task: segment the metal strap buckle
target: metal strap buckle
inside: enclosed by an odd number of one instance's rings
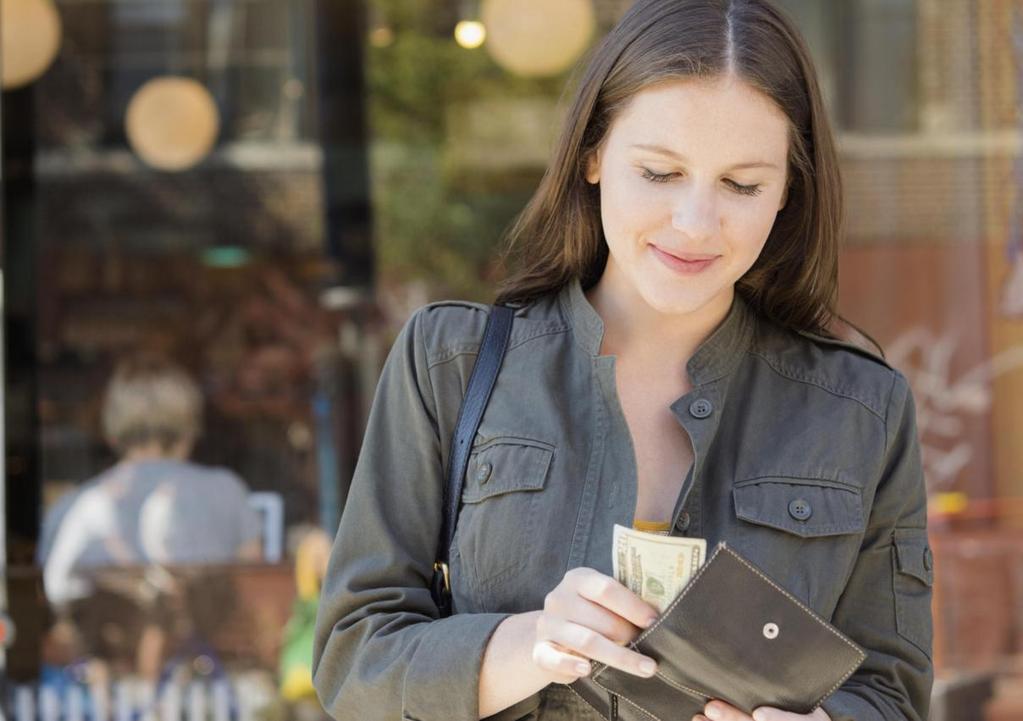
[[[441,571],[442,573],[444,585],[443,591],[450,594],[450,581],[448,564],[441,562],[435,562],[433,567],[435,571]]]

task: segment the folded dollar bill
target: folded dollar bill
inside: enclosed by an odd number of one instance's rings
[[[705,539],[667,536],[636,530],[615,523],[613,531],[613,574],[616,579],[661,612],[678,594],[704,562],[707,544]]]

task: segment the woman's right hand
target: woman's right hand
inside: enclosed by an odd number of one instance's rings
[[[578,567],[568,571],[560,582],[545,598],[544,608],[537,618],[535,642],[532,653],[533,662],[550,675],[553,681],[567,684],[589,674],[592,669],[589,660],[597,661],[641,677],[653,676],[657,665],[652,659],[625,647],[641,633],[658,615],[658,611],[615,579],[590,568]]]

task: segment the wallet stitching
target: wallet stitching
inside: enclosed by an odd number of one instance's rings
[[[593,680],[596,684],[610,693],[614,693],[620,699],[628,703],[646,715],[658,721],[663,721],[661,718],[634,702],[626,696],[617,692],[616,692],[600,683],[600,681],[594,678]]]
[[[794,602],[801,608],[810,614],[813,619],[855,651],[861,660],[847,671],[844,675],[831,689],[826,692],[822,698],[826,698],[837,689],[849,678],[866,656],[858,647],[817,616],[817,614],[810,609],[754,566],[727,547],[722,546],[722,550],[727,550],[733,556]]]
[[[786,590],[780,586],[758,569],[732,550],[722,541],[711,556],[697,572],[680,595],[676,598],[662,614],[658,621],[646,630],[634,641],[629,646],[635,650],[642,640],[659,627],[678,603],[682,601],[697,580],[710,565],[716,556],[723,550],[727,551],[734,557],[763,579],[790,599],[802,609],[809,613],[811,617],[831,633],[848,645],[860,656],[860,660],[823,696],[828,696],[841,686],[852,674],[866,657],[865,653],[821,619],[815,613]],[[607,690],[595,677],[601,673],[608,667],[604,664],[590,676],[596,683]],[[657,676],[663,679],[668,680],[658,671]],[[621,696],[624,700],[629,701],[627,697]]]
[[[806,606],[800,601],[785,589],[777,584],[765,574],[730,549],[724,548],[726,550],[737,559],[778,590],[804,610],[811,615],[811,617],[831,633],[841,640],[858,654],[865,658],[862,651],[854,644],[821,619],[818,616],[814,611]]]
[[[723,545],[718,547],[707,561],[698,569],[696,574],[678,596],[661,615],[655,623],[643,632],[630,644],[630,648],[635,650],[639,643],[641,641],[648,636],[662,624],[673,609],[685,596],[695,584],[696,580],[701,576],[721,550],[725,547]],[[602,664],[599,668],[593,672],[592,676],[594,679],[607,668],[607,664]]]
[[[679,683],[657,671],[656,676],[665,682],[679,690],[689,692],[698,696],[702,699],[713,698],[712,694],[702,692]]]
[[[586,704],[596,712],[597,714],[603,718],[607,718],[602,711],[590,702],[570,685],[565,686],[582,700]]]
[[[633,706],[641,712],[657,721],[662,721],[659,717],[632,701],[627,697],[623,695],[619,695],[619,699],[623,700]],[[598,681],[597,685],[601,685]]]

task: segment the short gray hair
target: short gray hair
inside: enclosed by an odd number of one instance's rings
[[[102,411],[102,424],[105,437],[118,453],[124,453],[131,448],[157,442],[167,451],[182,441],[195,439],[201,431],[203,404],[203,397],[197,384],[183,368],[164,356],[150,352],[141,352],[123,360],[118,364],[106,389]]]

